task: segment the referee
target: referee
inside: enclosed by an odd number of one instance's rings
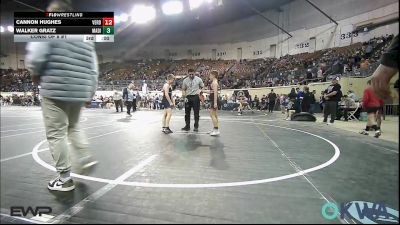
[[[188,72],[189,76],[188,77],[184,79],[182,86],[182,93],[183,97],[185,100],[185,120],[186,126],[181,130],[184,131],[190,131],[190,120],[191,110],[193,107],[194,113],[195,122],[194,125],[194,132],[198,132],[199,122],[200,99],[199,95],[201,91],[204,87],[204,84],[201,78],[197,76],[195,76],[195,72],[193,69],[189,69]]]

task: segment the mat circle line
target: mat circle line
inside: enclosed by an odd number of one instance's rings
[[[340,149],[336,144],[329,140],[325,138],[315,134],[309,132],[287,127],[278,126],[269,124],[252,122],[234,121],[223,121],[226,122],[234,122],[251,124],[267,126],[300,132],[316,137],[323,140],[331,145],[335,149],[335,154],[326,162],[311,168],[305,170],[301,170],[295,173],[271,178],[264,179],[235,182],[214,183],[200,184],[183,184],[185,183],[175,184],[155,183],[139,182],[117,181],[113,180],[81,175],[79,174],[71,173],[71,176],[77,178],[96,182],[113,184],[129,186],[140,187],[163,188],[214,188],[229,187],[242,186],[275,182],[302,176],[306,174],[320,170],[332,164],[339,158],[340,154]],[[35,145],[32,151],[32,155],[35,161],[42,166],[52,171],[57,171],[54,167],[45,162],[38,156],[38,152],[39,148],[47,140],[44,140]]]

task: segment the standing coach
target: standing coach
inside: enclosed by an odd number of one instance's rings
[[[63,192],[75,190],[75,186],[71,174],[71,167],[70,150],[75,150],[80,166],[80,173],[88,174],[98,162],[93,160],[89,148],[88,140],[79,127],[79,123],[81,114],[81,110],[85,103],[91,101],[97,89],[98,77],[99,72],[96,51],[93,43],[77,42],[30,42],[27,46],[27,55],[26,57],[27,67],[31,73],[33,82],[41,84],[40,94],[43,100],[41,105],[47,140],[49,144],[49,149],[53,158],[58,176],[49,182],[48,189],[52,191],[61,191]],[[61,12],[72,11],[71,0],[54,0],[50,4],[46,11],[51,12]],[[68,142],[71,142],[71,149]]]
[[[195,73],[193,69],[189,69],[188,72],[189,76],[188,77],[184,79],[182,86],[182,96],[185,100],[185,120],[186,126],[181,130],[184,131],[189,131],[190,129],[190,120],[191,110],[193,107],[195,121],[194,126],[194,130],[192,131],[198,132],[199,122],[200,101],[200,97],[199,95],[201,91],[204,87],[204,84],[201,78],[197,76],[195,76]]]

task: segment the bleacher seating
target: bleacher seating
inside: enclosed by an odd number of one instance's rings
[[[293,55],[286,55],[279,58],[267,58],[252,60],[242,60],[238,61],[232,60],[171,60],[155,59],[139,60],[123,62],[108,62],[100,65],[100,69],[99,86],[101,90],[109,90],[122,87],[133,81],[137,86],[141,86],[141,82],[146,81],[150,90],[160,90],[167,73],[172,73],[179,77],[183,77],[187,75],[187,70],[191,68],[200,73],[201,78],[207,81],[210,70],[217,70],[221,76],[219,77],[222,88],[242,88],[270,86],[278,86],[292,84],[305,84],[312,81],[325,81],[327,77],[331,77],[338,74],[342,75],[365,76],[371,73],[373,69],[378,65],[379,59],[393,38],[393,35],[383,37],[375,38],[363,43],[357,43],[343,47],[339,47],[321,50],[311,53],[304,53]],[[28,70],[1,70],[2,78],[1,91],[30,91],[33,87],[30,78]],[[322,77],[317,76],[318,71],[322,71]]]

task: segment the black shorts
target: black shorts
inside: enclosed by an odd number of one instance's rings
[[[164,109],[172,108],[168,101],[166,100],[164,101],[163,99],[162,104],[164,107]]]
[[[214,109],[217,110],[218,110],[218,109],[220,105],[220,104],[217,100],[217,108],[214,107],[214,101],[209,102],[211,103],[210,108],[214,110]]]
[[[217,110],[218,110],[218,109],[220,105],[220,104],[219,102],[217,97],[217,108],[214,108],[214,94],[210,94],[209,98],[210,96],[210,108],[214,110],[214,109]]]
[[[371,113],[375,113],[379,112],[382,113],[383,111],[383,107],[369,107],[364,110],[369,114]]]

